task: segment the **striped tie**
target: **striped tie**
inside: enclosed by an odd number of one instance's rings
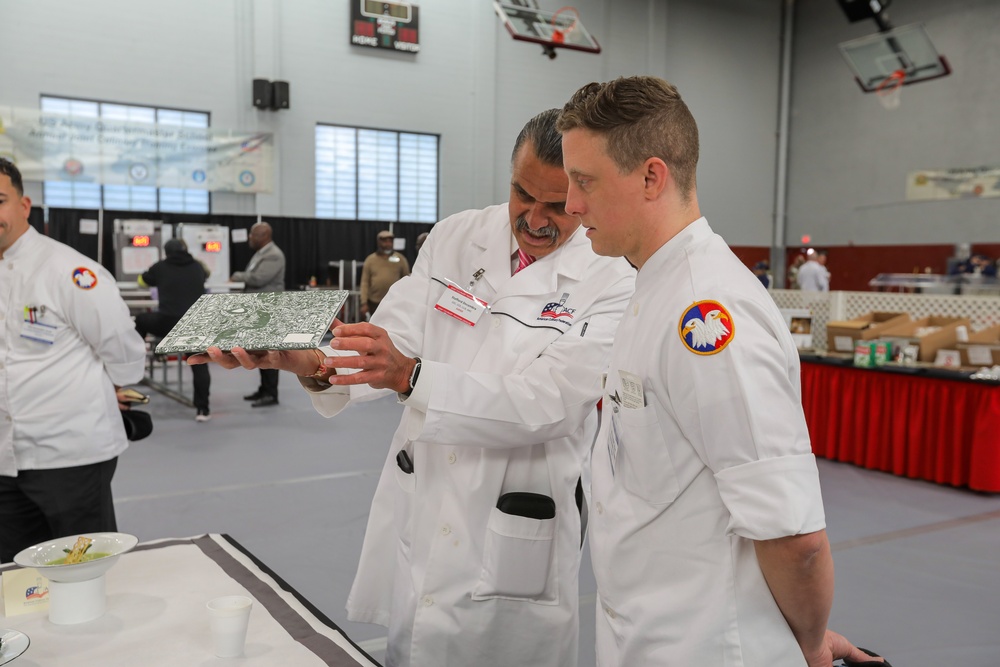
[[[518,256],[518,265],[514,273],[515,274],[519,272],[534,262],[536,258],[525,253],[519,248],[517,252]]]

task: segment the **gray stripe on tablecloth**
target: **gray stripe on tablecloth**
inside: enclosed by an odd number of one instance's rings
[[[205,555],[214,561],[231,577],[246,588],[268,611],[271,615],[289,634],[293,639],[305,647],[331,667],[357,667],[358,662],[330,638],[316,632],[302,616],[288,605],[270,586],[261,580],[235,559],[225,549],[209,536],[193,538],[192,542],[202,550]]]

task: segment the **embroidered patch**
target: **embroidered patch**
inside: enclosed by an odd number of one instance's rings
[[[542,309],[540,314],[536,319],[540,321],[555,321],[565,323],[569,323],[574,317],[575,309],[567,308],[565,304],[569,297],[569,293],[563,293],[559,302],[548,302]]]
[[[96,274],[86,267],[78,267],[73,272],[72,278],[74,283],[77,287],[85,290],[89,290],[96,286],[98,280]]]
[[[726,347],[735,336],[735,328],[732,317],[726,308],[716,301],[704,300],[694,304],[684,313],[679,322],[679,335],[686,348],[699,355],[711,355],[719,352]]]

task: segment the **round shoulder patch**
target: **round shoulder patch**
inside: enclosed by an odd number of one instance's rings
[[[686,310],[679,321],[679,334],[682,342],[688,350],[700,355],[711,355],[719,352],[727,346],[735,336],[735,326],[729,311],[717,301],[705,300],[695,303]]]
[[[72,278],[75,285],[80,289],[89,290],[96,286],[98,281],[96,274],[86,267],[78,267],[73,271]]]

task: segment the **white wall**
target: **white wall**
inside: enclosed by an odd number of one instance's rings
[[[873,21],[849,24],[833,0],[799,0],[796,11],[787,239],[792,243],[806,233],[819,245],[1000,242],[1000,198],[935,201],[905,201],[906,176],[910,171],[1000,165],[1000,124],[997,119],[1000,106],[1000,2],[993,0],[898,0],[891,6],[890,19],[895,27],[922,22],[938,51],[947,57],[954,71],[949,77],[903,87],[901,108],[885,111],[872,94],[862,94],[837,47],[840,42],[878,32]]]
[[[655,74],[677,83],[700,123],[703,149],[699,180],[703,210],[732,243],[769,245],[773,205],[779,21],[778,0],[577,0],[584,23],[605,48],[599,56],[563,50],[550,62],[537,46],[511,40],[487,0],[437,0],[421,2],[421,52],[415,56],[350,46],[348,0],[175,0],[167,4],[126,0],[43,0],[1,0],[0,41],[17,62],[0,68],[0,105],[35,107],[43,94],[211,111],[213,126],[276,132],[277,144],[276,191],[270,195],[214,195],[213,211],[311,217],[314,213],[314,127],[319,122],[437,133],[441,135],[441,215],[507,199],[509,147],[524,121],[542,109],[561,105],[582,84],[628,74]],[[291,83],[291,110],[276,112],[254,110],[250,102],[252,78],[284,79]],[[552,10],[562,4],[544,0],[541,5]],[[40,203],[40,188],[31,189]]]

